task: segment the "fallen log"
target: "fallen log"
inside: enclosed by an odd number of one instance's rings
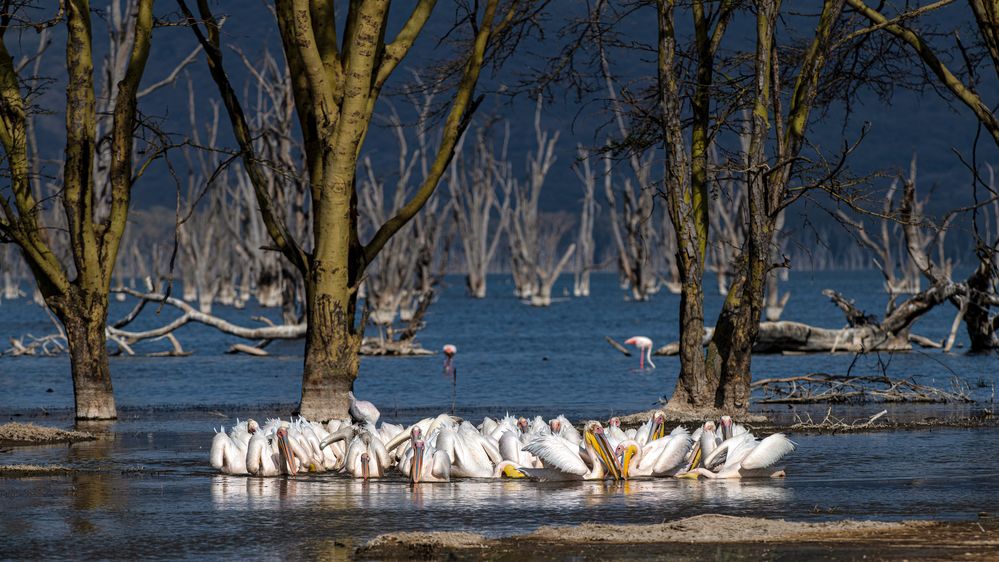
[[[821,328],[798,322],[788,321],[760,322],[758,335],[753,347],[753,352],[759,354],[802,353],[829,353],[844,352],[857,353],[873,351],[899,351],[912,349],[911,342],[927,347],[940,347],[939,343],[921,336],[911,335],[904,339],[886,333],[877,326],[870,325],[837,329]],[[676,355],[679,351],[679,342],[671,342],[657,349],[653,354],[668,356]],[[704,345],[709,343],[714,328],[707,328],[705,332]]]
[[[434,352],[426,349],[421,346],[413,340],[405,340],[399,341],[385,340],[378,338],[364,338],[360,350],[360,355],[371,356],[421,356],[434,355]]]
[[[620,352],[626,356],[630,357],[632,355],[630,350],[622,344],[618,342],[609,336],[605,336],[606,341],[615,349]]]

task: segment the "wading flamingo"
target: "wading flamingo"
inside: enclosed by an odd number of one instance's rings
[[[651,339],[643,336],[634,336],[625,341],[625,344],[636,346],[640,352],[640,369],[645,369],[644,364],[647,358],[650,368],[655,368],[651,355],[652,353],[653,343]]]

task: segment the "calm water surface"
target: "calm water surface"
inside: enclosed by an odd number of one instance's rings
[[[792,435],[800,448],[787,465],[788,479],[743,482],[637,481],[619,485],[470,481],[412,487],[397,478],[365,484],[328,474],[272,479],[218,476],[207,465],[207,450],[214,426],[233,423],[233,417],[287,415],[300,394],[301,344],[273,343],[268,359],[223,355],[232,339],[191,325],[176,334],[194,356],[168,359],[113,357],[111,366],[122,419],[98,442],[0,450],[0,464],[59,464],[82,470],[71,475],[0,480],[0,558],[276,558],[337,555],[379,533],[392,530],[472,530],[495,536],[523,532],[546,524],[655,522],[706,512],[803,519],[856,518],[970,518],[999,504],[999,431],[950,429],[857,435]],[[613,276],[595,276],[592,298],[560,301],[548,309],[534,309],[516,302],[502,276],[491,279],[490,298],[479,302],[464,298],[460,279],[454,277],[430,313],[420,339],[431,350],[451,342],[459,347],[458,413],[472,419],[506,412],[596,418],[648,408],[675,384],[676,358],[656,358],[657,370],[637,372],[637,357],[627,358],[610,349],[602,338],[648,335],[658,343],[676,339],[677,296],[661,294],[648,303],[625,302]],[[407,422],[448,407],[451,387],[440,374],[441,357],[364,359],[356,392],[379,405],[388,421]],[[4,358],[0,358],[0,418],[69,426],[72,395],[66,358]],[[892,375],[947,387],[956,376],[980,402],[961,411],[988,409],[999,363],[995,356],[971,356],[959,351],[948,355],[933,350],[865,357],[857,360],[852,372],[876,372],[884,364]],[[830,327],[842,327],[843,316],[820,295],[821,288],[837,288],[870,312],[881,312],[885,303],[875,274],[795,274],[785,318]],[[851,367],[853,355],[759,356],[753,359],[756,378],[820,371],[842,373]],[[5,302],[0,307],[1,337],[48,333],[47,319],[33,305]],[[945,336],[955,311],[940,307],[917,324],[917,332],[938,339]],[[244,323],[259,311],[218,309],[217,314]],[[175,314],[166,309],[157,317],[149,313],[136,327],[160,325]],[[853,407],[852,414],[871,415],[882,405]],[[721,298],[708,298],[708,318],[716,314]],[[116,305],[113,318],[125,313],[128,305]],[[892,416],[912,409],[890,408]],[[139,349],[157,351],[155,342]]]

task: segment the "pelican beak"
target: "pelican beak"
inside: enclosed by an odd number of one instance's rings
[[[650,440],[655,440],[666,436],[665,425],[665,420],[659,416],[656,416],[653,421],[653,425],[652,432]]]
[[[633,458],[637,452],[637,448],[633,445],[629,445],[625,450],[622,456],[622,470],[621,470],[623,479],[628,480],[630,471],[630,465]]]
[[[278,433],[278,442],[280,454],[287,464],[289,474],[293,476],[297,474],[297,469],[295,465],[295,460],[291,453],[287,432],[283,431]]]
[[[364,481],[368,480],[370,476],[370,467],[369,469],[370,459],[368,453],[363,453],[360,458],[362,465],[362,476]]]
[[[502,474],[506,477],[516,479],[525,478],[526,476],[523,472],[519,470],[515,467],[511,465],[508,465],[503,468]]]
[[[702,454],[702,450],[701,445],[699,439],[694,445],[690,463],[687,468],[688,472],[698,467],[701,460]]]
[[[588,429],[585,433],[585,438],[596,451],[600,461],[604,466],[610,476],[617,480],[621,479],[620,467],[619,467],[616,459],[613,454],[608,441],[602,430],[596,433]]]
[[[676,474],[676,478],[681,479],[692,479],[697,480],[700,478],[700,474],[696,472],[685,472],[677,475]]]
[[[413,458],[412,465],[410,469],[410,479],[411,483],[419,483],[423,465],[424,444],[422,440],[418,440],[413,445]]]

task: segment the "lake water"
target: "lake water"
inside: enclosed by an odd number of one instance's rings
[[[999,499],[999,470],[993,461],[999,440],[997,429],[945,429],[853,435],[791,435],[800,448],[787,464],[787,479],[739,482],[652,480],[625,483],[542,484],[527,482],[466,481],[411,487],[398,478],[364,484],[330,474],[271,479],[218,476],[206,463],[212,429],[237,417],[287,415],[300,395],[301,343],[274,343],[267,358],[224,355],[233,339],[192,324],[176,334],[193,356],[181,358],[114,357],[110,360],[121,419],[97,442],[0,450],[0,464],[59,464],[81,470],[73,475],[1,479],[0,558],[276,558],[336,556],[382,532],[393,530],[470,530],[496,536],[524,532],[545,524],[655,522],[706,512],[803,519],[864,518],[975,518],[980,511],[994,511]],[[458,413],[476,421],[484,415],[564,413],[573,419],[596,418],[648,408],[674,387],[678,360],[656,357],[657,370],[639,372],[636,357],[626,358],[605,344],[605,334],[621,340],[633,335],[648,335],[658,344],[676,339],[677,296],[661,293],[648,303],[627,302],[613,275],[595,275],[590,299],[565,299],[544,310],[518,303],[505,276],[490,278],[490,297],[481,301],[465,298],[461,278],[449,278],[440,300],[432,306],[419,341],[432,350],[450,342],[458,346]],[[407,422],[449,407],[451,385],[441,374],[441,357],[363,359],[356,394],[377,404],[388,421]],[[67,358],[1,358],[0,363],[0,419],[70,426],[72,393]],[[925,350],[859,358],[852,371],[875,373],[886,363],[890,375],[948,387],[955,376],[967,383],[978,402],[962,411],[988,408],[999,368],[997,356],[968,355],[959,349],[953,353]],[[785,318],[833,328],[844,325],[842,314],[821,295],[822,288],[836,288],[869,312],[881,313],[885,303],[878,276],[872,272],[794,274]],[[855,362],[852,354],[805,356],[756,356],[753,363],[756,377],[822,372],[843,373]],[[0,304],[0,337],[49,333],[48,320],[35,305],[6,301]],[[955,310],[948,305],[939,307],[917,323],[916,332],[938,340],[947,334]],[[218,309],[216,314],[248,324],[250,316],[274,311]],[[137,327],[166,323],[175,313],[167,308],[156,318],[151,306]],[[850,408],[854,416],[872,415],[884,406],[874,404]],[[717,313],[721,297],[708,295],[708,319]],[[128,304],[115,303],[112,318],[126,313]],[[898,406],[888,416],[921,410]],[[138,347],[139,352],[161,350],[152,342]]]

